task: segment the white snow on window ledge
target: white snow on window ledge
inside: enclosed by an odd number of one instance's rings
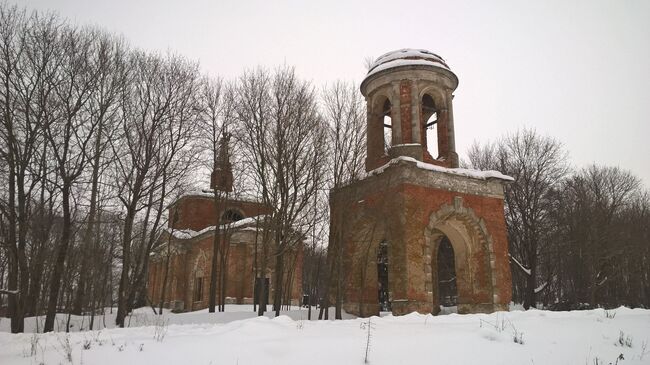
[[[491,170],[485,171],[460,168],[448,168],[419,161],[411,157],[404,156],[400,156],[391,160],[383,166],[368,172],[368,176],[376,175],[380,174],[388,168],[389,166],[398,164],[401,162],[406,162],[415,163],[418,168],[431,171],[435,171],[450,174],[468,177],[483,180],[496,179],[506,181],[514,181],[514,178],[503,174],[497,171]]]

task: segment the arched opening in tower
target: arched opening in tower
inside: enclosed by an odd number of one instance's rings
[[[437,132],[437,123],[438,113],[433,99],[429,94],[424,94],[421,101],[422,111],[423,128],[422,132],[423,138],[423,143],[429,153],[434,159],[439,157]]]
[[[437,261],[437,287],[438,303],[443,307],[456,307],[458,303],[458,297],[455,262],[455,256],[453,248],[449,239],[445,235],[441,240],[438,246]]]
[[[383,145],[384,149],[384,154],[387,155],[390,148],[392,144],[392,130],[391,105],[390,100],[386,99],[382,107],[382,113],[383,131],[384,141]]]
[[[222,214],[221,221],[223,223],[230,223],[238,221],[244,218],[243,214],[237,210],[233,209],[228,209]]]
[[[385,241],[380,242],[378,249],[377,258],[378,288],[378,299],[379,307],[380,311],[391,311],[391,306],[389,293],[388,270],[388,243]]]

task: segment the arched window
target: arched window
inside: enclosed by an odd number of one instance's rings
[[[383,125],[384,145],[383,143],[384,149],[384,154],[388,155],[388,151],[392,143],[392,126],[391,109],[392,107],[390,102],[387,98],[383,104],[381,113]]]
[[[433,158],[437,158],[439,154],[438,148],[437,131],[436,125],[438,120],[438,115],[434,100],[430,95],[426,94],[422,97],[421,101],[423,126],[423,141],[426,145],[427,150]]]
[[[233,222],[238,221],[244,218],[243,214],[237,210],[233,209],[230,209],[225,211],[222,215],[221,220],[224,223],[229,223]]]
[[[193,300],[194,302],[198,302],[202,301],[203,297],[203,277],[196,277],[194,281]]]

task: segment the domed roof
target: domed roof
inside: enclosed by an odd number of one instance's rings
[[[368,71],[366,78],[374,74],[387,69],[403,66],[417,65],[432,66],[451,71],[449,67],[445,62],[443,58],[429,51],[422,49],[412,49],[406,48],[387,53],[377,58]]]

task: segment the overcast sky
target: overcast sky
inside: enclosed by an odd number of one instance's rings
[[[342,1],[273,1],[241,0],[228,2],[213,0],[23,0],[16,3],[38,10],[50,9],[78,24],[92,24],[123,35],[132,45],[148,50],[173,51],[199,61],[206,72],[232,80],[245,69],[261,65],[272,67],[284,63],[295,66],[299,75],[320,85],[340,79],[361,82],[365,74],[364,59],[400,48],[424,48],[441,55],[461,80],[453,101],[457,149],[462,157],[473,140],[487,141],[525,126],[561,140],[570,152],[572,162],[577,168],[593,162],[629,169],[643,179],[647,187],[650,182],[650,1],[449,1],[377,0],[368,2]]]

